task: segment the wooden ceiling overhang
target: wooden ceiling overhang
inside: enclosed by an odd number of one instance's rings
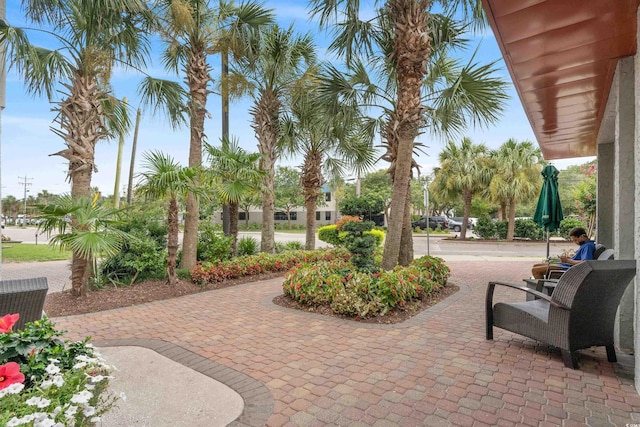
[[[596,142],[618,59],[636,53],[637,10],[640,0],[482,0],[483,6],[542,152],[546,160],[596,155]]]

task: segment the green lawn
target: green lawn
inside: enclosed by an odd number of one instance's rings
[[[44,244],[37,245],[33,244],[7,243],[2,243],[2,262],[26,262],[43,261],[66,260],[71,258],[71,251],[61,251],[57,248]]]

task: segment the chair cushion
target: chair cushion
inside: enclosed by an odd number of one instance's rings
[[[537,300],[511,303],[498,303],[493,306],[494,326],[514,332],[537,340],[544,341],[548,338],[548,327],[549,303],[541,299]]]

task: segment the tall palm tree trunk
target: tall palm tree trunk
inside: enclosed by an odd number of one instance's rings
[[[394,28],[395,34],[393,54],[397,64],[398,85],[396,110],[391,113],[383,135],[390,146],[395,146],[396,159],[393,175],[393,188],[389,226],[383,254],[382,267],[386,270],[392,269],[400,260],[400,250],[408,198],[412,164],[414,141],[423,122],[421,99],[421,88],[426,72],[426,62],[430,54],[429,37],[427,30],[428,15],[427,8],[429,0],[389,0],[391,14],[395,19]]]
[[[231,202],[228,204],[229,210],[229,233],[232,238],[231,251],[231,256],[237,256],[238,226],[238,218],[239,206],[237,202]]]
[[[177,254],[179,246],[178,237],[179,233],[178,210],[178,204],[176,198],[172,197],[169,204],[167,223],[168,228],[167,245],[168,254],[166,272],[167,270],[168,281],[169,285],[175,285],[177,281],[176,269],[177,259]]]
[[[398,264],[405,266],[409,265],[413,260],[414,256],[413,241],[413,231],[411,225],[411,206],[410,187],[411,181],[409,181],[409,188],[407,191],[408,196],[406,197],[405,202],[401,241]]]
[[[273,253],[275,249],[274,222],[275,202],[274,182],[275,176],[275,164],[277,157],[278,119],[280,108],[280,102],[275,93],[266,90],[260,98],[252,112],[254,119],[253,127],[257,135],[259,152],[262,156],[259,163],[260,170],[265,172],[262,182],[262,213],[261,252]]]
[[[314,250],[316,238],[316,212],[318,197],[320,193],[323,182],[323,178],[321,170],[322,164],[322,154],[316,151],[312,150],[305,156],[304,165],[302,169],[301,184],[303,188],[303,196],[305,201],[306,217],[306,231],[305,250]]]
[[[53,131],[63,138],[68,148],[53,155],[59,155],[69,161],[68,174],[71,184],[71,195],[74,200],[91,196],[91,180],[94,169],[95,147],[98,141],[107,135],[101,99],[102,93],[93,76],[86,76],[76,71],[70,85],[63,85],[70,91],[65,100],[60,103],[58,121],[61,129]],[[73,252],[71,269],[72,291],[73,296],[86,296],[86,274],[87,260]],[[71,228],[77,228],[77,221],[72,217]]]
[[[465,239],[466,235],[467,227],[469,219],[471,207],[473,194],[468,190],[464,190],[463,193],[464,207],[464,211],[460,234],[461,239]]]
[[[509,218],[507,231],[507,235],[506,237],[507,241],[513,241],[514,236],[515,220],[515,212],[516,206],[515,201],[511,197],[508,202],[509,206]]]
[[[208,84],[210,79],[208,66],[205,51],[196,45],[189,53],[187,68],[187,82],[190,94],[189,108],[190,112],[190,138],[189,167],[200,167],[202,162],[202,144],[204,137],[204,122],[206,114],[206,105],[208,92]],[[181,268],[192,270],[196,265],[199,211],[199,200],[190,192],[187,197]]]

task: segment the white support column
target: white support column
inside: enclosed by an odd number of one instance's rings
[[[616,74],[618,86],[617,111],[614,148],[615,156],[614,183],[615,194],[614,213],[614,251],[617,259],[635,259],[635,158],[634,154],[635,142],[635,88],[634,57],[628,57],[619,60]],[[633,352],[634,346],[634,321],[635,291],[633,285],[628,288],[623,297],[619,309],[617,327],[618,346],[625,352]]]

